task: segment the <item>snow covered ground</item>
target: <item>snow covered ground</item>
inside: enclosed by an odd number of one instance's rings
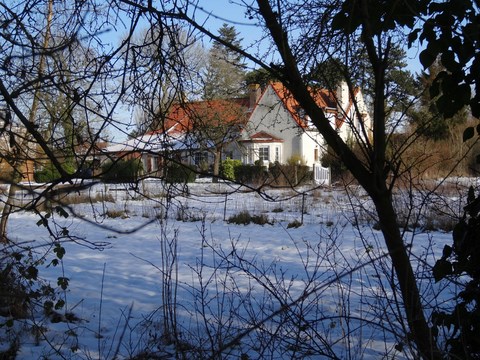
[[[55,256],[48,228],[37,224],[39,217],[30,211],[13,214],[9,224],[9,234],[17,242],[31,247],[37,256],[49,252],[39,269],[41,277],[56,285],[59,277],[69,279],[66,291],[58,290],[57,298],[65,301],[59,323],[38,311],[29,321],[1,328],[0,347],[5,349],[15,337],[20,341],[20,349],[17,359],[98,359],[131,358],[146,349],[160,358],[175,358],[168,332],[176,331],[184,346],[192,349],[191,358],[207,358],[214,351],[230,342],[234,343],[225,353],[225,358],[249,359],[268,358],[278,359],[335,357],[349,359],[409,358],[408,350],[401,351],[405,340],[398,317],[400,311],[394,304],[394,294],[389,286],[391,271],[379,231],[374,230],[375,221],[366,212],[369,208],[368,200],[359,191],[355,192],[354,207],[343,190],[320,189],[296,193],[291,190],[270,190],[267,196],[236,189],[227,185],[195,184],[186,189],[165,189],[159,182],[145,182],[138,190],[149,197],[143,197],[123,185],[109,186],[97,184],[89,192],[91,197],[103,201],[78,203],[66,209],[71,215],[66,219],[54,212],[48,220],[52,232],[61,233],[65,228],[75,241],[64,239],[65,255],[58,266],[50,265]],[[451,239],[450,233],[413,231],[406,233],[406,242],[420,261],[414,263],[419,276],[423,276],[434,259]],[[238,225],[224,221],[243,211],[266,217],[271,224]],[[426,278],[421,289],[426,299],[434,299],[439,289]],[[73,321],[65,321],[65,314],[74,314]],[[303,220],[301,227],[289,226]],[[188,196],[181,196],[180,190],[188,192]]]

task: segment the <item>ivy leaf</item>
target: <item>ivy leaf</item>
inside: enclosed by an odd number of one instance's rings
[[[51,265],[55,267],[58,266],[59,262],[59,260],[57,259],[53,259],[47,267],[49,267]]]
[[[38,269],[34,266],[30,266],[26,269],[26,273],[25,275],[26,279],[36,280],[38,275]]]
[[[432,40],[428,45],[427,48],[422,51],[419,56],[420,61],[422,65],[423,65],[425,69],[430,67],[436,60],[438,56],[439,52],[439,47],[436,41]]]
[[[437,261],[432,270],[433,275],[435,280],[435,282],[437,282],[443,279],[448,275],[452,274],[452,264],[448,261],[444,259],[441,259]]]
[[[55,249],[54,247],[53,251],[56,255],[58,259],[62,259],[64,256],[66,252],[65,248],[64,248],[58,243],[56,244],[55,245]]]
[[[61,217],[68,218],[69,216],[69,214],[65,211],[63,207],[59,206],[57,206],[56,205],[55,210]]]
[[[450,254],[451,256],[453,250],[451,246],[447,245],[445,245],[443,251],[443,258],[445,259],[449,257],[450,257]]]
[[[43,305],[45,313],[49,314],[50,312],[51,314],[52,309],[54,306],[53,302],[49,300],[45,301],[44,305]]]
[[[465,129],[463,133],[463,142],[465,142],[473,137],[475,133],[475,131],[474,127],[469,127]]]
[[[64,290],[66,290],[68,288],[69,282],[69,278],[65,277],[58,277],[57,281],[57,285],[59,286]]]
[[[48,222],[47,218],[43,217],[38,221],[37,221],[36,225],[40,227],[41,226],[47,227],[48,226]]]
[[[59,310],[63,308],[65,304],[65,301],[63,300],[58,300],[55,305],[55,307],[54,305],[55,310]]]

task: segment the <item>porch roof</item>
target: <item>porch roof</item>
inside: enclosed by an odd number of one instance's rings
[[[284,140],[274,136],[264,131],[260,131],[250,136],[249,138],[241,140],[241,142],[266,143],[282,143],[285,141]]]

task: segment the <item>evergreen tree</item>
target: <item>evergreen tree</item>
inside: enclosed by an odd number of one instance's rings
[[[227,47],[220,42],[215,41],[210,51],[205,76],[204,99],[227,98],[235,97],[244,89],[245,73],[244,57],[237,52]],[[230,26],[224,23],[219,30],[219,38],[224,42],[229,44],[237,49],[241,49],[241,40],[237,31],[234,26]]]
[[[262,68],[259,69],[253,70],[249,72],[245,75],[245,80],[246,84],[258,84],[263,88],[270,82],[277,81],[279,80],[275,78],[272,73]]]
[[[438,59],[428,67],[427,71],[423,71],[418,78],[417,82],[420,90],[418,106],[410,113],[412,125],[425,137],[436,141],[448,138],[451,133],[451,129],[458,125],[466,122],[468,110],[464,109],[453,116],[449,118],[442,113],[438,108],[436,101],[438,97],[432,97],[430,89],[433,85],[435,80],[440,73],[445,70],[441,63]]]

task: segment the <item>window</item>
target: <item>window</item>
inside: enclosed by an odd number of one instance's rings
[[[253,164],[254,162],[254,149],[250,147],[249,149],[248,147],[248,156],[247,163],[249,164]]]
[[[263,146],[259,148],[259,160],[262,161],[269,161],[270,157],[269,156],[269,147],[267,146]]]
[[[319,157],[319,150],[320,149],[316,148],[314,150],[314,161],[317,162],[320,160]]]
[[[202,163],[207,163],[208,161],[208,153],[206,152],[196,152],[194,155],[194,163],[197,167],[198,166],[202,165]]]
[[[275,148],[275,162],[280,162],[280,148],[281,147],[277,146]]]

